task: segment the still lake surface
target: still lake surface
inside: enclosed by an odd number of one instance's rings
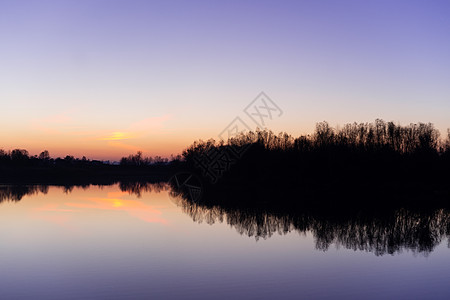
[[[441,210],[425,217],[400,212],[391,221],[340,224],[311,218],[301,224],[279,217],[245,215],[235,212],[233,216],[222,210],[208,210],[171,197],[165,185],[150,185],[140,190],[126,189],[114,185],[69,188],[44,186],[16,190],[9,186],[0,186],[0,299],[228,299],[232,298],[265,299],[450,299],[450,250],[448,246],[448,215]],[[328,236],[325,231],[334,232]]]

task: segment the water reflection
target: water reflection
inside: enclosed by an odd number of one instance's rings
[[[119,182],[119,187],[121,191],[136,195],[139,199],[142,195],[142,193],[147,193],[154,192],[158,193],[162,191],[166,191],[169,188],[165,182],[158,182],[154,183],[144,182]]]
[[[93,194],[86,191],[91,185],[67,185],[58,187],[65,193],[75,193],[75,187],[85,190],[71,201],[68,202],[56,201],[50,196],[46,196],[46,200],[44,204],[34,208],[34,212],[33,216],[42,219],[61,225],[70,221],[74,216],[70,213],[86,212],[89,210],[95,210],[125,212],[132,217],[150,223],[157,223],[166,225],[167,221],[162,215],[161,211],[153,205],[139,199],[144,192],[152,193],[151,192],[157,193],[168,190],[168,186],[163,183],[144,183],[137,182],[133,183],[122,183],[118,185],[120,190],[111,191],[112,185],[103,193],[99,193]],[[0,185],[0,202],[9,201],[17,202],[23,199],[23,197],[37,195],[41,193],[45,195],[49,192],[49,186],[43,185]],[[99,186],[101,191],[105,186]],[[135,197],[127,197],[127,195],[132,195]]]
[[[380,211],[359,210],[356,214],[354,210],[347,212],[343,209],[321,210],[314,209],[298,211],[287,211],[251,208],[238,208],[228,205],[205,202],[194,202],[182,197],[178,193],[173,193],[173,201],[196,222],[211,224],[225,222],[236,230],[239,234],[260,239],[266,239],[275,234],[283,235],[290,232],[297,232],[301,234],[312,233],[315,239],[316,249],[326,251],[333,245],[359,251],[373,252],[376,256],[380,255],[400,253],[405,250],[427,255],[446,238],[449,244],[450,230],[450,211],[444,208],[424,210],[402,208]]]
[[[79,202],[68,202],[64,203],[64,207],[79,209],[92,209],[116,211],[123,211],[127,213],[131,216],[137,218],[146,222],[155,223],[167,224],[167,221],[160,215],[162,215],[161,211],[156,208],[152,205],[149,205],[141,201],[123,198],[127,193],[123,191],[121,192],[111,192],[107,193],[106,197],[88,197],[77,201]]]
[[[40,193],[47,194],[48,192],[48,186],[46,185],[0,185],[0,203],[4,201],[20,201],[24,196],[28,196]]]
[[[225,223],[231,226],[241,235],[253,237],[257,240],[269,238],[275,234],[282,235],[292,232],[303,234],[311,232],[315,240],[315,245],[318,250],[325,251],[334,246],[361,251],[371,252],[377,255],[400,253],[405,250],[427,255],[434,250],[436,246],[446,239],[449,245],[450,231],[450,211],[447,207],[435,208],[395,208],[379,210],[358,209],[347,207],[328,209],[308,208],[304,207],[300,209],[274,208],[236,205],[240,201],[235,201],[231,204],[224,201],[194,201],[171,189],[171,199],[188,215],[196,222],[209,224],[220,223]],[[114,193],[108,193],[106,197],[87,197],[76,203],[71,202],[41,207],[42,211],[68,212],[80,209],[88,209],[117,210],[124,211],[134,217],[149,222],[166,223],[159,211],[152,206],[137,200],[124,199],[123,195],[127,193],[139,197],[145,192],[158,192],[170,190],[166,183],[119,183],[120,192]],[[28,185],[20,186],[2,185],[0,189],[0,202],[7,201],[20,201],[24,196],[42,193],[47,195],[49,187],[45,185]],[[71,192],[75,186],[61,186],[66,193]],[[78,186],[85,189],[89,186]]]
[[[20,201],[24,196],[28,196],[35,195],[40,193],[47,194],[49,189],[49,185],[0,185],[0,203],[4,201]],[[151,183],[147,182],[119,182],[119,187],[122,192],[126,192],[130,194],[130,195],[134,195],[140,198],[144,192],[154,192],[159,193],[159,192],[168,190],[168,187],[166,183],[162,182]],[[91,186],[96,186],[94,185],[85,184],[81,185],[66,185],[60,186],[66,194],[72,192],[75,187],[85,189],[87,189]]]

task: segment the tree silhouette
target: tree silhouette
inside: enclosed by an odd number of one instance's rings
[[[46,150],[44,150],[44,151],[40,153],[38,157],[40,159],[38,160],[46,161],[50,160],[50,155],[48,151]]]
[[[284,133],[275,134],[269,130],[259,130],[243,133],[230,139],[226,143],[212,140],[195,142],[182,152],[186,168],[205,179],[206,183],[211,183],[210,190],[217,190],[217,193],[225,193],[229,190],[239,187],[251,190],[258,190],[265,186],[284,186],[288,188],[301,188],[306,194],[315,195],[321,194],[344,199],[361,197],[369,193],[380,196],[387,193],[405,196],[417,193],[433,193],[445,197],[449,190],[448,182],[450,174],[449,142],[441,142],[438,130],[430,123],[422,123],[403,126],[377,119],[374,123],[351,123],[339,128],[331,128],[327,122],[318,123],[314,134],[294,137]],[[218,157],[233,157],[232,164],[226,165]],[[236,153],[240,153],[244,148],[246,153],[242,157],[232,156]],[[288,200],[280,198],[280,202]],[[322,202],[327,197],[321,197]]]

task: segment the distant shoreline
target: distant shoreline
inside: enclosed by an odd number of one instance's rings
[[[249,196],[238,200],[253,206],[268,204],[290,206],[302,205],[305,201],[332,204],[336,201],[369,206],[369,201],[388,206],[392,201],[401,203],[427,201],[415,198],[429,198],[440,203],[450,202],[450,132],[444,141],[432,124],[419,123],[403,126],[377,119],[374,123],[348,124],[340,128],[332,128],[326,122],[318,123],[314,135],[294,137],[286,133],[275,134],[267,130],[242,133],[230,138],[227,143],[212,140],[196,142],[184,150],[182,154],[170,160],[159,157],[143,157],[141,152],[122,158],[119,165],[108,164],[83,158],[79,159],[69,156],[53,159],[46,150],[38,156],[29,156],[27,150],[0,151],[0,183],[34,184],[111,184],[117,182],[167,182],[174,175],[180,172],[191,174],[202,182],[202,193],[207,197],[233,203],[236,194],[244,194]],[[286,195],[277,198],[281,190]]]
[[[31,167],[27,166],[11,167],[0,167],[1,172],[0,177],[0,183],[9,184],[60,184],[64,185],[69,184],[110,184],[120,181],[138,182],[140,181],[145,182],[168,181],[175,170],[174,166],[169,165],[165,166],[143,167],[126,167],[114,165],[103,165],[95,167],[59,167],[55,166],[41,167]]]

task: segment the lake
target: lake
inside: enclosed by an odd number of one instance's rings
[[[450,299],[450,284],[449,214],[445,209],[422,213],[399,210],[383,218],[362,216],[343,218],[309,214],[294,216],[202,206],[173,196],[165,184],[150,184],[143,186],[122,186],[117,184],[109,186],[68,187],[48,186],[0,186],[0,294],[2,299],[223,299],[236,298],[259,299],[409,299]]]

